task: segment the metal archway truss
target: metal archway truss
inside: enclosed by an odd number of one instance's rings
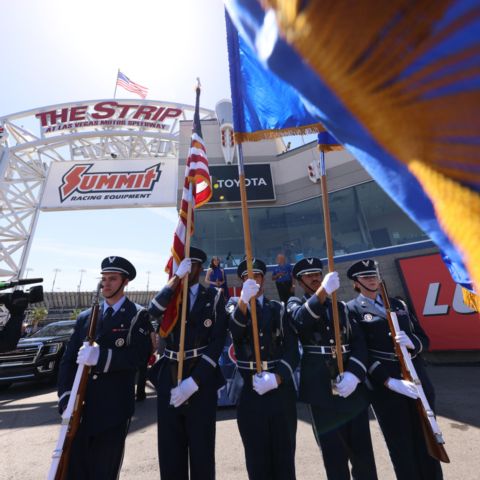
[[[55,105],[6,116],[0,119],[0,275],[14,279],[22,276],[35,231],[49,166],[52,162],[112,159],[140,159],[156,157],[178,158],[179,130],[181,120],[192,120],[195,107],[176,103],[146,100],[114,100],[98,100]],[[46,128],[41,126],[38,116],[43,113],[87,106],[89,110],[101,102],[115,103],[119,106],[146,106],[178,109],[182,111],[178,117],[164,123],[162,128],[157,128],[147,125],[129,125],[128,121],[134,118],[136,110],[132,108],[130,112],[123,117],[125,125],[101,125],[76,127],[74,123],[62,130],[49,133]],[[214,118],[214,111],[200,109],[201,119]],[[86,112],[84,123],[95,123],[91,112]]]

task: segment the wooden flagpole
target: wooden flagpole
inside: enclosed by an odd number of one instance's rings
[[[182,380],[185,351],[186,318],[188,306],[189,282],[189,273],[183,279],[182,289],[181,327],[179,343],[178,360],[177,383],[180,384]],[[190,256],[191,231],[193,200],[193,187],[190,181],[189,188],[189,192],[187,214],[187,223],[185,237],[184,259]]]
[[[328,194],[326,173],[325,156],[324,151],[320,149],[320,164],[322,200],[324,221],[326,246],[329,272],[334,272],[333,245],[331,232],[330,215]],[[332,304],[333,320],[335,339],[335,349],[339,374],[342,375],[344,370],[343,363],[342,348],[339,315],[338,314],[337,301],[336,292],[332,292],[331,297]]]
[[[237,148],[238,158],[238,163],[239,185],[240,191],[243,229],[247,268],[247,274],[249,279],[253,279],[253,267],[250,226],[247,202],[247,198],[245,177],[242,144],[238,144]],[[256,299],[252,298],[250,301],[250,310],[252,322],[252,333],[253,337],[255,361],[257,374],[262,373],[262,366],[260,352],[259,338],[256,305]]]

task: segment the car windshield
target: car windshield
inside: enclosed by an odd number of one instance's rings
[[[73,332],[75,323],[71,324],[51,324],[44,327],[39,330],[35,333],[29,337],[39,337],[56,336],[71,335]]]

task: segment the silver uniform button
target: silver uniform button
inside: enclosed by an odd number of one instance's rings
[[[335,343],[333,339],[330,339],[330,343],[333,344]]]
[[[96,380],[98,377],[98,375],[94,374],[96,375],[93,375],[92,379],[93,377],[93,380]]]
[[[263,337],[263,332],[260,332],[259,335],[261,337]]]
[[[264,346],[259,347],[263,350],[264,348]]]

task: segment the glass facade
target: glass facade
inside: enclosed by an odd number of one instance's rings
[[[344,189],[330,194],[331,225],[335,256],[425,240],[429,239],[388,196],[373,181]],[[276,255],[281,252],[287,256],[287,260],[293,263],[298,259],[307,256],[326,257],[326,253],[321,196],[290,205],[275,207],[259,207],[249,208],[253,254],[270,264],[275,264]],[[199,209],[195,214],[195,232],[192,243],[206,251],[209,259],[215,254],[223,260],[225,266],[234,266],[244,257],[244,245],[241,212],[240,208],[219,209]]]

